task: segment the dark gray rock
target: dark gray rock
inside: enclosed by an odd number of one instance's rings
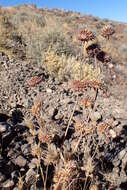
[[[0,122],[6,122],[10,117],[7,115],[3,113],[0,113]]]

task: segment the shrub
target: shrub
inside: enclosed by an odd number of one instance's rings
[[[36,22],[37,25],[43,27],[44,27],[46,23],[45,18],[43,14],[41,14],[34,12],[27,10],[29,11],[20,10],[22,11],[17,11],[16,14],[12,15],[11,15],[10,19],[12,23],[16,26],[20,26],[18,25],[23,24],[26,22],[32,21]]]
[[[65,54],[68,56],[69,55],[74,55],[76,54],[74,50],[71,42],[70,39],[63,34],[61,30],[60,32],[57,28],[55,29],[51,29],[47,32],[44,32],[43,34],[42,41],[43,51],[46,51],[50,46],[52,50],[58,54],[56,55],[60,55]]]

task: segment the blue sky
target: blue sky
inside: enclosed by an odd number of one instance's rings
[[[5,6],[13,6],[18,4],[29,3],[27,4],[31,3],[35,4],[39,7],[58,8],[63,8],[67,10],[72,10],[87,14],[91,14],[95,16],[97,16],[101,18],[108,18],[114,20],[125,22],[127,23],[127,0],[0,0],[0,5]]]

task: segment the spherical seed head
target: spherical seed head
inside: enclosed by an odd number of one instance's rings
[[[107,25],[103,27],[101,31],[101,35],[105,38],[109,39],[109,37],[115,33],[115,32],[114,28],[110,25]]]
[[[92,32],[88,29],[83,29],[85,30],[81,30],[78,35],[78,40],[85,42],[87,42],[91,40],[94,40],[95,39],[95,35],[92,33],[94,32]]]
[[[42,143],[47,143],[51,142],[52,138],[51,134],[50,134],[46,131],[44,131],[40,129],[38,135],[39,141]]]

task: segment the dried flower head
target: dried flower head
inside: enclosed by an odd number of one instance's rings
[[[76,179],[78,173],[76,162],[73,160],[69,160],[71,161],[63,162],[65,163],[61,162],[56,166],[56,168],[53,181],[54,181],[54,190],[63,189],[64,187],[66,190],[69,185],[70,183],[71,185],[74,180],[75,179]]]
[[[75,132],[74,136],[77,136],[82,135],[80,134],[87,136],[85,135],[91,134],[95,131],[96,127],[94,121],[93,123],[91,122],[90,126],[86,125],[83,124],[80,120],[76,120],[75,127]]]
[[[52,140],[52,135],[45,129],[39,129],[38,138],[39,136],[39,141],[42,143],[50,143]]]
[[[86,48],[86,50],[87,54],[91,57],[94,57],[101,51],[99,45],[97,44],[93,44],[91,45]]]
[[[82,106],[86,108],[87,107],[91,107],[89,108],[93,107],[94,101],[89,98],[85,98],[81,99],[81,102],[80,102]]]
[[[38,144],[36,144],[32,145],[31,150],[31,152],[33,156],[38,156],[36,157],[41,158],[42,154],[42,151],[40,147],[40,143]]]
[[[41,77],[37,76],[32,77],[28,82],[28,84],[30,87],[34,87],[42,81]]]
[[[104,134],[107,130],[108,128],[109,130],[110,126],[108,123],[100,123],[97,127],[97,131],[98,135],[100,135]]]
[[[55,165],[56,164],[59,157],[59,151],[58,147],[57,149],[55,145],[51,143],[52,144],[48,144],[47,151],[46,149],[43,153],[43,158],[46,165],[54,164]]]
[[[85,127],[84,127],[82,122],[80,121],[82,120],[77,119],[75,125],[75,135],[77,136],[81,135],[85,130]]]
[[[72,89],[78,91],[83,91],[87,89],[87,88],[100,89],[102,87],[102,83],[100,81],[96,80],[90,80],[92,81],[86,80],[82,81],[78,80],[74,80],[73,82],[72,80],[71,87]]]
[[[97,60],[103,63],[110,63],[112,61],[112,57],[105,52],[106,51],[100,50],[97,54],[96,56]]]
[[[112,61],[112,57],[111,56],[106,54],[104,58],[104,63],[110,63]]]
[[[85,81],[75,80],[73,82],[72,80],[71,87],[72,89],[76,91],[84,91],[86,88],[86,84],[83,82]]]
[[[111,25],[107,25],[103,27],[101,31],[101,34],[104,38],[109,39],[109,37],[115,33],[115,31]]]
[[[91,40],[94,40],[95,39],[95,35],[92,33],[94,32],[92,32],[88,29],[83,29],[85,30],[81,30],[78,35],[78,40],[82,41],[83,42],[87,42]]]

